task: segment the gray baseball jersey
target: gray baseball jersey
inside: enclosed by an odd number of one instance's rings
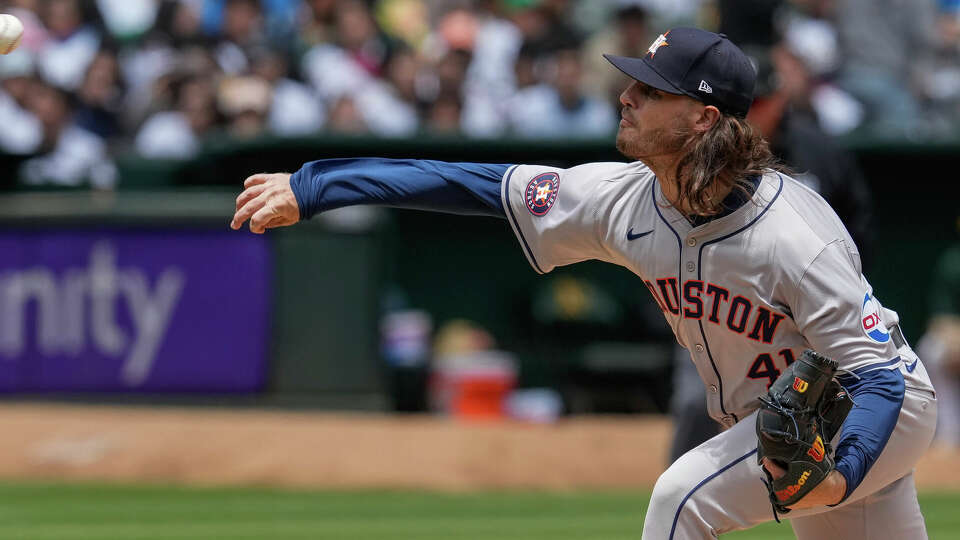
[[[839,361],[841,368],[852,371],[873,364],[879,369],[900,369],[897,350],[888,329],[899,322],[896,313],[882,308],[861,271],[859,256],[851,238],[835,213],[819,195],[788,176],[771,171],[763,176],[751,202],[728,215],[696,228],[666,202],[651,170],[641,163],[593,163],[567,169],[520,165],[506,171],[501,194],[510,221],[532,266],[541,274],[559,266],[593,258],[624,266],[640,277],[657,302],[681,345],[688,349],[708,390],[709,414],[728,427],[758,407],[757,399],[786,365],[808,347]],[[908,364],[904,372],[908,386],[931,388],[921,365]]]
[[[932,437],[931,415],[936,423],[933,391],[924,367],[908,345],[897,339],[898,314],[882,307],[862,272],[858,251],[838,217],[818,194],[786,175],[771,170],[762,176],[750,201],[729,214],[695,227],[666,201],[651,170],[640,162],[628,163],[593,163],[566,169],[526,165],[512,166],[503,176],[501,195],[506,214],[529,262],[537,272],[545,273],[557,266],[593,259],[622,265],[638,276],[656,300],[680,344],[687,349],[706,387],[709,414],[729,429],[759,408],[758,397],[803,350],[809,347],[840,362],[840,368],[849,372],[879,369],[902,371],[907,393],[899,423],[880,458],[844,506],[908,475]],[[754,422],[744,422],[692,451],[668,470],[657,484],[660,492],[704,495],[703,482],[745,460],[757,448],[755,435],[744,436]],[[712,484],[751,494],[741,505],[731,497],[709,524],[712,532],[722,532],[773,519],[754,459],[752,463]],[[694,518],[676,518],[668,511],[655,512],[658,500],[656,488],[644,535],[659,538],[686,530],[682,538],[698,538],[707,519],[700,510],[688,513]],[[791,515],[802,516],[831,510],[827,507]],[[899,491],[909,496],[913,483]],[[816,531],[816,520],[804,530]],[[907,448],[890,457],[891,449]]]

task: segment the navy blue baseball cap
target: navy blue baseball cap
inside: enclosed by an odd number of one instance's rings
[[[621,71],[632,78],[666,93],[688,96],[708,105],[716,106],[720,111],[739,117],[745,117],[752,103],[757,76],[755,68],[747,56],[724,35],[695,28],[673,28],[657,38],[642,58],[625,57],[605,54],[605,58]]]

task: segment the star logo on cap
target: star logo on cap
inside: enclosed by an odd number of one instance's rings
[[[665,46],[669,46],[666,36],[670,33],[669,31],[660,35],[652,44],[648,50],[648,54],[650,54],[650,57],[653,58],[660,47]]]

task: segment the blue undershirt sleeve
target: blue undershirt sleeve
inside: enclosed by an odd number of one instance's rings
[[[426,160],[372,158],[322,159],[307,163],[291,177],[291,186],[300,208],[301,219],[307,219],[320,212],[350,205],[377,205],[471,215],[482,215],[506,218],[500,195],[501,179],[510,165],[470,163],[454,163]]]
[[[905,386],[903,376],[899,369],[868,369],[855,372],[857,376],[845,375],[838,379],[854,400],[855,405],[844,422],[835,453],[837,470],[846,478],[847,486],[843,501],[858,487],[885,447],[896,425],[904,398]]]

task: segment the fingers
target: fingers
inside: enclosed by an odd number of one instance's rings
[[[247,178],[244,182],[244,188],[248,188],[253,186],[266,183],[269,179],[270,174],[266,173],[258,173]]]
[[[289,184],[290,173],[278,173],[274,174],[260,173],[248,177],[244,182],[244,189],[235,201],[235,213],[230,224],[231,228],[235,230],[241,228],[246,221],[250,220],[250,230],[255,233],[261,234],[268,228],[285,226],[295,224],[299,219],[299,211]]]
[[[236,199],[235,211],[241,209],[246,203],[259,195],[269,187],[265,184],[260,184],[249,188],[246,188]]]
[[[272,218],[264,225],[264,230],[269,229],[281,227],[286,226],[291,224],[287,219],[282,216],[277,215]]]
[[[267,188],[268,175],[262,173],[248,177],[244,182],[244,189],[237,198],[235,204],[235,213],[230,225],[232,229],[236,230],[240,228],[245,220],[249,218],[263,203],[257,206],[252,206],[245,211],[242,209],[265,192]]]
[[[249,219],[264,206],[269,196],[269,192],[264,191],[245,203],[243,206],[236,211],[230,225],[235,230],[239,229],[247,219]]]
[[[250,219],[250,231],[256,234],[262,234],[266,229],[268,224],[280,217],[275,212],[272,206],[267,205],[256,211]]]
[[[267,229],[272,228],[292,225],[298,221],[296,219],[292,219],[286,215],[278,209],[275,209],[273,216],[267,223],[265,226]]]

